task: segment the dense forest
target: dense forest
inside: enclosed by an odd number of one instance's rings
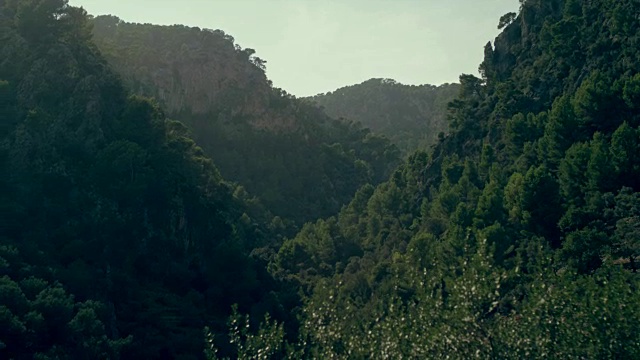
[[[91,25],[85,11],[58,0],[0,2],[0,125],[0,182],[0,359],[107,359],[197,358],[202,355],[204,326],[226,334],[226,320],[234,303],[241,311],[276,314],[291,301],[281,297],[288,293],[267,272],[268,250],[281,230],[268,213],[250,218],[255,206],[239,195],[236,187],[224,181],[213,163],[188,135],[187,127],[166,117],[155,101],[129,94],[92,42]]]
[[[309,98],[322,107],[331,116],[335,118],[343,118],[357,122],[377,133],[385,135],[402,150],[409,154],[419,149],[426,150],[438,141],[438,137],[441,133],[448,134],[447,109],[447,104],[459,94],[459,84],[444,84],[439,86],[427,85],[418,86],[401,84],[391,79],[370,79],[360,84],[344,87],[331,92],[314,96]]]
[[[242,317],[235,317],[231,327],[240,358],[257,358],[267,352],[294,358],[482,358],[632,359],[640,357],[640,285],[637,273],[640,250],[640,71],[640,3],[633,0],[522,0],[519,13],[505,14],[498,23],[503,32],[485,47],[485,57],[479,68],[482,77],[462,74],[460,95],[448,105],[450,132],[430,152],[416,151],[383,185],[362,187],[348,206],[337,215],[306,225],[298,235],[284,242],[272,266],[274,275],[297,282],[305,297],[299,318],[300,327],[295,335],[288,338],[278,322],[266,321],[256,334],[245,331],[236,324]],[[210,347],[208,356],[215,358],[215,347]]]
[[[640,358],[640,25],[640,4],[635,0],[520,0],[520,11],[495,20],[503,33],[486,45],[479,75],[461,74],[457,95],[447,106],[448,130],[430,148],[413,152],[400,164],[397,146],[357,124],[331,118],[309,100],[298,99],[272,87],[264,74],[265,62],[220,31],[126,23],[112,16],[94,18],[63,0],[0,0],[0,283],[0,359],[266,359],[273,358],[626,359]]]
[[[377,184],[385,180],[400,161],[400,153],[396,146],[356,124],[334,120],[312,104],[295,98],[281,89],[273,88],[265,73],[265,61],[255,56],[255,50],[241,48],[232,37],[219,30],[127,23],[114,16],[101,16],[92,20],[94,39],[108,61],[135,93],[157,98],[171,116],[187,125],[194,139],[213,160],[224,178],[239,183],[248,195],[295,229],[308,221],[333,215],[350,200],[358,188],[368,183]]]

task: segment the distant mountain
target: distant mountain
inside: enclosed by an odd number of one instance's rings
[[[376,132],[387,136],[398,146],[402,149],[410,152],[418,148],[424,149],[436,142],[439,132],[448,133],[447,110],[447,104],[457,96],[460,88],[459,84],[445,84],[440,86],[426,85],[404,85],[390,79],[370,79],[360,84],[344,87],[328,93],[314,96],[310,98],[323,108],[331,117],[342,118],[358,122]]]
[[[380,183],[399,162],[399,150],[387,140],[357,125],[332,119],[310,102],[297,99],[280,89],[273,88],[264,71],[266,62],[255,56],[253,49],[242,49],[233,38],[222,31],[185,27],[127,23],[114,16],[101,16],[93,19],[94,40],[112,66],[135,93],[157,97],[172,117],[187,124],[197,142],[214,161],[223,176],[244,186],[249,193],[256,196],[273,213],[299,224],[336,213],[353,195],[358,188],[367,183]]]
[[[500,35],[485,47],[479,77],[461,74],[459,94],[447,107],[450,130],[428,151],[415,151],[382,184],[361,186],[337,214],[305,224],[295,236],[283,236],[286,221],[263,210],[250,193],[258,194],[270,210],[299,222],[334,210],[363,182],[377,182],[394,167],[399,152],[389,141],[353,124],[331,118],[308,100],[299,100],[271,87],[263,72],[264,63],[219,31],[127,24],[114,17],[94,18],[63,0],[0,0],[0,275],[0,359],[364,359],[368,358],[455,359],[640,359],[640,43],[640,3],[636,0],[521,0],[519,13],[505,14],[499,21]],[[207,154],[247,186],[248,192],[224,178]],[[163,105],[134,93],[158,95]],[[165,112],[188,122],[190,128],[166,117]],[[207,147],[198,147],[188,131]],[[93,43],[92,24],[99,44]]]
[[[417,151],[384,184],[362,188],[340,214],[306,226],[298,235],[282,244],[274,265],[282,277],[296,279],[307,296],[300,311],[304,337],[297,345],[285,345],[312,358],[362,358],[463,359],[640,359],[640,275],[640,21],[640,2],[636,0],[523,0],[518,13],[507,13],[497,22],[504,31],[484,48],[484,60],[479,67],[481,76],[460,75],[460,94],[449,106],[450,131],[429,152]],[[275,347],[264,335],[264,345],[256,351],[256,339],[245,342],[257,355]],[[364,105],[352,97],[344,103],[370,108],[384,100],[370,96]],[[372,88],[394,87],[373,82]]]

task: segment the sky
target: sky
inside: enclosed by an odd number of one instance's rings
[[[235,38],[236,43],[245,48],[255,49],[257,56],[267,61],[267,75],[274,85],[296,96],[308,96],[326,92],[374,78],[390,78],[405,84],[438,84],[456,82],[461,73],[477,74],[477,68],[482,60],[484,45],[498,35],[497,23],[501,15],[519,8],[519,0],[186,0],[69,0],[71,5],[84,7],[91,15],[113,14],[128,22],[148,23],[164,25],[178,24],[221,30]]]

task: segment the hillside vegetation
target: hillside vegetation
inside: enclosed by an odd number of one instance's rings
[[[344,87],[328,93],[314,96],[310,99],[318,104],[331,116],[335,118],[342,118],[360,123],[375,132],[386,136],[401,149],[410,154],[417,149],[426,150],[437,141],[440,133],[448,134],[449,126],[447,119],[447,104],[457,96],[460,88],[458,84],[444,84],[439,86],[427,85],[418,86],[401,84],[391,79],[370,79],[360,84]]]
[[[458,95],[448,106],[449,131],[427,151],[412,152],[397,168],[399,150],[386,139],[356,125],[329,117],[315,105],[272,88],[264,74],[265,62],[221,32],[183,27],[127,24],[114,17],[92,17],[63,0],[0,0],[0,358],[5,359],[370,359],[640,359],[640,16],[640,3],[635,0],[522,0],[519,12],[505,15],[498,22],[503,33],[486,45],[479,76],[461,74]]]
[[[252,205],[234,195],[234,187],[224,182],[214,164],[187,134],[186,126],[168,119],[154,101],[129,94],[92,43],[88,16],[82,9],[68,6],[63,0],[0,2],[0,266],[0,358],[5,359],[198,359],[203,352],[202,329],[206,324],[217,334],[225,334],[232,304],[239,304],[241,311],[275,313],[283,303],[275,292],[281,288],[266,271],[263,258],[250,252],[269,245],[276,236],[267,214],[250,221],[246,219]]]
[[[631,359],[640,357],[640,285],[637,273],[640,250],[640,22],[640,3],[632,0],[599,0],[593,1],[523,0],[519,14],[508,14],[500,21],[503,32],[485,47],[485,58],[480,67],[483,76],[461,75],[461,95],[450,104],[450,134],[438,142],[432,153],[416,152],[383,185],[362,187],[341,214],[306,225],[298,235],[283,244],[274,263],[275,273],[284,278],[294,279],[308,296],[302,309],[300,334],[278,349],[292,357],[315,358],[376,358],[535,359]],[[238,348],[239,355],[278,347],[280,334],[262,330],[249,348]]]
[[[306,101],[297,99],[280,89],[272,87],[265,74],[265,61],[255,56],[254,49],[242,49],[231,36],[219,30],[127,23],[114,16],[101,16],[93,19],[94,40],[112,66],[135,93],[156,97],[172,117],[186,123],[196,141],[214,161],[224,178],[242,185],[251,197],[256,196],[266,209],[299,227],[305,222],[335,214],[348,202],[358,188],[367,183],[376,184],[383,181],[399,163],[400,152],[387,140],[355,124],[334,120]]]

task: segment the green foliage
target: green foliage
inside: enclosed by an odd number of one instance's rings
[[[307,101],[297,99],[283,91],[272,87],[265,74],[264,61],[256,57],[254,49],[242,49],[232,37],[219,30],[126,23],[113,16],[101,16],[92,20],[95,42],[113,67],[122,75],[130,89],[139,94],[156,97],[171,116],[185,122],[195,140],[215,163],[225,179],[236,182],[256,198],[255,204],[282,218],[290,236],[306,222],[334,215],[348,202],[358,188],[367,183],[378,184],[388,177],[399,161],[399,150],[385,138],[376,135],[356,124],[334,120]],[[146,134],[136,123],[126,123],[131,133]]]
[[[404,85],[389,79],[370,79],[360,84],[341,88],[325,94],[319,94],[309,99],[321,106],[329,115],[335,118],[342,118],[357,122],[377,133],[385,135],[401,149],[408,153],[421,149],[425,150],[436,142],[438,133],[448,133],[448,125],[446,119],[446,106],[449,101],[453,100],[459,90],[459,84],[446,84],[439,86],[426,85],[416,86]]]
[[[418,151],[392,172],[398,149],[357,126],[330,119],[317,108],[270,87],[264,76],[264,62],[224,33],[197,29],[126,24],[111,16],[93,19],[104,52],[138,93],[162,95],[159,100],[171,114],[188,114],[189,126],[167,120],[157,103],[139,96],[130,96],[87,38],[86,14],[62,1],[1,1],[3,41],[0,45],[0,105],[10,110],[3,115],[0,143],[0,317],[0,356],[5,358],[67,359],[122,358],[339,358],[563,358],[631,359],[640,357],[638,268],[640,220],[640,114],[636,105],[640,5],[633,0],[561,1],[522,1],[519,15],[503,19],[503,31],[485,51],[481,78],[462,74],[459,97],[449,105],[450,134],[441,136],[430,153]],[[246,69],[237,71],[179,74],[195,59]],[[173,72],[155,76],[140,64],[164,70],[163,56],[176,56],[175,46],[185,54]],[[220,173],[206,153],[214,154],[218,141],[235,154]],[[196,93],[215,80],[226,84],[203,100],[196,95],[187,105],[182,88]],[[234,179],[245,179],[247,187],[231,186],[221,179],[232,167],[252,169]],[[291,219],[298,223],[311,219],[296,236],[284,237]],[[200,148],[189,136],[190,126],[210,142]],[[239,166],[244,161],[266,162],[263,168]],[[211,76],[207,81],[179,82],[204,74]],[[169,73],[175,87],[159,84]],[[284,217],[270,216],[261,202]],[[126,58],[135,59],[133,68],[122,65]],[[336,216],[315,220],[342,207]],[[250,319],[266,319],[257,327]],[[228,332],[223,322],[231,314]],[[285,158],[294,146],[300,151]],[[314,203],[307,214],[297,214]],[[297,177],[306,170],[311,178]]]
[[[570,359],[589,358],[611,359],[622,358],[633,358],[638,356],[638,336],[633,323],[640,313],[638,307],[637,288],[629,283],[637,284],[637,278],[616,267],[607,266],[593,276],[576,276],[569,273],[561,275],[542,273],[540,280],[529,285],[529,295],[522,305],[520,314],[500,319],[496,327],[496,332],[502,341],[498,353],[512,359],[549,357]]]
[[[73,359],[106,358],[119,358],[122,351],[131,344],[131,338],[111,339],[108,335],[104,308],[102,303],[90,300],[82,302],[75,300],[74,296],[69,294],[58,284],[51,284],[43,279],[33,277],[13,278],[6,274],[17,274],[21,270],[10,264],[0,272],[0,315],[0,340],[4,345],[1,350],[4,357],[11,358]],[[0,258],[9,264],[7,260],[21,256],[17,250],[5,247],[0,252]]]
[[[509,12],[501,17],[499,21],[498,28],[498,29],[502,29],[510,24],[516,19],[517,15],[515,12]]]
[[[281,355],[284,350],[283,345],[285,344],[283,326],[276,321],[271,321],[268,313],[260,324],[258,331],[254,335],[250,330],[250,322],[248,316],[242,316],[238,314],[236,305],[234,306],[232,314],[229,321],[229,338],[231,343],[235,344],[236,350],[234,354],[234,359],[245,360],[251,359],[266,360]],[[208,327],[205,327],[205,356],[207,360],[213,360],[218,359],[217,354],[218,351],[213,342],[213,336]]]
[[[461,75],[460,96],[449,104],[450,135],[441,137],[429,154],[421,152],[410,157],[385,184],[363,190],[338,216],[339,222],[328,232],[324,220],[307,226],[293,241],[286,241],[281,249],[304,249],[304,259],[319,258],[335,249],[333,241],[356,246],[349,258],[326,256],[321,263],[306,262],[304,271],[284,252],[275,257],[279,272],[297,280],[306,296],[302,310],[300,338],[293,348],[305,350],[303,358],[526,358],[611,359],[639,357],[638,320],[640,313],[638,278],[638,145],[637,75],[640,65],[637,50],[640,39],[639,4],[635,1],[522,1],[519,15],[508,14],[499,21],[503,31],[486,49],[480,77]]]
[[[249,203],[233,195],[232,187],[225,183],[213,163],[188,135],[185,127],[167,119],[155,101],[138,96],[129,96],[90,40],[89,20],[84,10],[67,5],[65,1],[27,0],[0,3],[0,30],[2,34],[0,72],[1,131],[0,136],[0,268],[0,358],[55,359],[191,358],[203,349],[199,336],[206,321],[220,321],[212,330],[218,334],[225,331],[224,322],[233,303],[259,314],[276,307],[279,301],[275,291],[282,287],[267,273],[265,259],[251,255],[252,250],[265,248],[276,235],[268,226],[271,216],[265,213],[255,214],[255,222],[247,222],[242,214],[255,212]]]

